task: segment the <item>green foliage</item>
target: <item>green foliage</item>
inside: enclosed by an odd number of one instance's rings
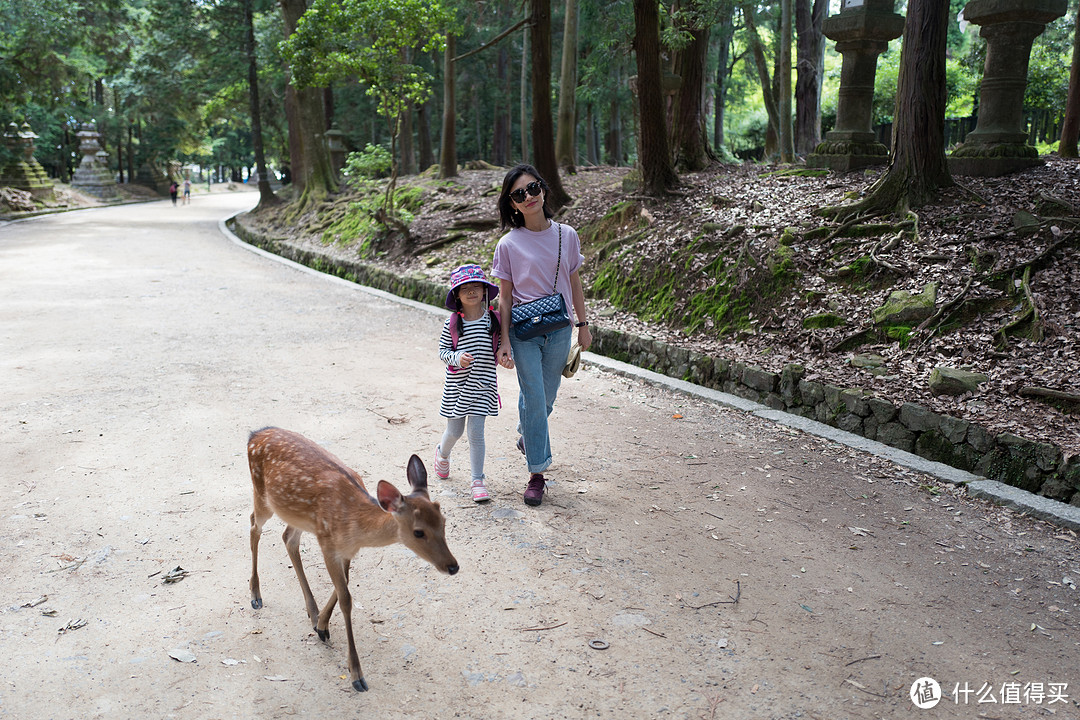
[[[389,150],[382,146],[368,143],[363,151],[350,153],[347,157],[343,172],[349,185],[355,189],[363,189],[371,180],[388,176],[392,168],[392,160]]]
[[[1064,101],[1068,94],[1069,72],[1071,61],[1071,46],[1066,50],[1044,43],[1033,45],[1029,66],[1028,78],[1024,100],[1025,109],[1055,109],[1063,111]]]
[[[1052,142],[1037,142],[1035,146],[1037,153],[1041,156],[1045,156],[1057,152],[1059,142],[1056,140]]]
[[[947,96],[946,117],[965,117],[971,115],[981,79],[982,66],[973,69],[961,59],[949,57],[946,61],[946,88]],[[892,122],[895,106],[901,54],[899,40],[890,44],[889,50],[880,56],[875,80],[874,109],[874,124]]]
[[[282,55],[291,66],[295,83],[300,86],[326,87],[338,80],[355,77],[368,88],[368,93],[377,98],[379,113],[388,118],[396,118],[407,106],[424,102],[430,94],[431,76],[423,67],[408,60],[409,53],[414,50],[421,54],[441,51],[445,43],[445,33],[454,27],[454,14],[452,9],[434,0],[315,0],[300,20],[295,33],[281,44]]]

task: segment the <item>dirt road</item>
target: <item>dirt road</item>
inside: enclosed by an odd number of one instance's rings
[[[443,424],[437,413],[442,373],[436,354],[440,316],[263,258],[222,237],[216,221],[253,204],[255,195],[221,192],[176,209],[167,202],[68,213],[0,227],[0,647],[0,717],[11,718],[715,718],[1080,717],[1080,555],[1075,534],[962,496],[963,492],[882,460],[730,410],[589,367],[564,384],[554,415],[554,482],[539,509],[523,506],[524,463],[514,448],[515,378],[500,370],[503,414],[488,423],[488,474],[495,501],[480,507],[469,500],[464,444],[448,481],[431,480],[461,572],[444,576],[399,547],[361,551],[351,573],[359,654],[371,691],[356,694],[346,680],[344,630],[336,613],[327,645],[310,628],[275,518],[268,523],[259,559],[265,608],[253,611],[248,595],[250,486],[244,452],[248,431],[273,423],[321,442],[368,479],[405,483],[405,462],[414,451],[428,464]],[[317,599],[324,601],[332,588],[310,536],[302,550]],[[946,697],[931,709],[918,709],[908,693],[919,678],[936,679]],[[177,582],[163,581],[178,566],[188,573]]]

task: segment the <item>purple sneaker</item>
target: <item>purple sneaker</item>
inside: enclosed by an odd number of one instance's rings
[[[543,475],[539,473],[533,473],[530,477],[527,487],[524,493],[524,503],[531,506],[540,506],[545,490],[546,481]]]

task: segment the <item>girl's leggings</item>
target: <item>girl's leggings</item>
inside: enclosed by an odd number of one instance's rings
[[[484,433],[486,416],[480,415],[470,415],[466,417],[448,418],[446,429],[442,437],[440,447],[442,456],[448,458],[453,447],[465,432],[467,419],[468,438],[472,479],[474,481],[484,479],[485,442]]]

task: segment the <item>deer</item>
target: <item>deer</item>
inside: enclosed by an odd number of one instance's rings
[[[441,572],[454,576],[460,568],[445,540],[445,518],[438,503],[429,498],[426,467],[417,455],[410,456],[406,473],[411,491],[405,496],[390,482],[379,480],[375,497],[370,496],[360,476],[327,450],[298,433],[270,426],[251,433],[247,446],[248,460],[253,489],[254,509],[251,518],[250,542],[252,555],[251,604],[255,611],[264,607],[258,573],[258,549],[263,526],[275,513],[286,525],[282,538],[303,592],[307,613],[321,641],[329,642],[329,621],[336,604],[340,604],[345,626],[349,674],[353,688],[360,693],[369,689],[357,655],[352,624],[352,597],[348,587],[351,561],[362,547],[385,547],[400,542]],[[299,550],[302,533],[311,532],[318,541],[334,590],[320,613],[304,571]]]

